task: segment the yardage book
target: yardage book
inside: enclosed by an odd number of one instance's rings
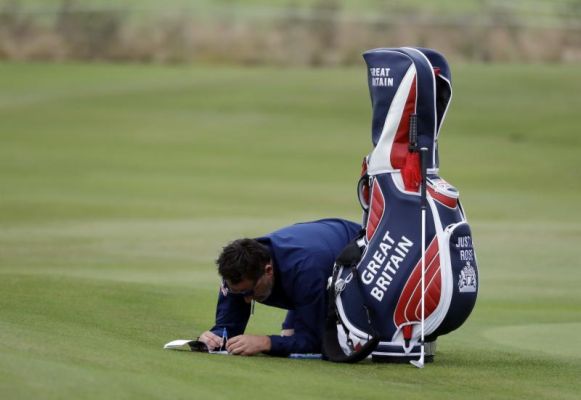
[[[164,349],[183,351],[203,352],[207,353],[216,354],[230,354],[224,350],[217,351],[209,350],[205,343],[198,340],[188,339],[179,339],[170,342],[164,345]]]

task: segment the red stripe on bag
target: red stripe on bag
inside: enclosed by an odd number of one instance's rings
[[[416,104],[416,78],[414,77],[399,124],[392,146],[390,157],[390,163],[394,169],[400,169],[404,168],[406,157],[408,153],[409,139],[409,126],[411,114],[415,112]]]
[[[385,202],[383,194],[377,180],[375,180],[373,186],[371,194],[371,202],[367,226],[366,235],[367,241],[369,242],[373,236],[383,216],[384,211],[385,207]]]
[[[427,188],[428,192],[432,198],[448,207],[453,208],[457,206],[458,202],[457,198],[451,197],[441,193],[437,192],[433,189],[429,187]]]
[[[421,258],[414,268],[405,285],[398,301],[394,315],[394,323],[398,327],[405,323],[420,321],[421,317]],[[425,293],[425,317],[427,318],[435,309],[439,303],[441,294],[441,282],[440,265],[439,248],[436,236],[426,250]]]

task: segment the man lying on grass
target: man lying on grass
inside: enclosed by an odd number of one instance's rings
[[[199,339],[211,349],[222,348],[223,337],[227,337],[226,350],[231,354],[248,356],[263,352],[271,355],[286,356],[292,353],[321,353],[326,307],[326,280],[331,274],[335,259],[347,244],[358,235],[361,226],[352,222],[338,219],[325,219],[317,221],[292,225],[256,239],[238,239],[224,247],[217,261],[218,271],[222,278],[222,284],[218,300],[215,326],[201,335]],[[283,326],[282,335],[257,336],[243,334],[251,312],[252,301],[288,310]]]

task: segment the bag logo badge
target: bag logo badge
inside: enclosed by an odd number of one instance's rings
[[[477,289],[477,284],[476,273],[474,267],[468,261],[460,273],[458,281],[458,287],[460,293],[475,293]]]

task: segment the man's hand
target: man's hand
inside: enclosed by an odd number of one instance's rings
[[[223,338],[214,334],[214,333],[210,331],[205,331],[207,332],[202,333],[199,338],[198,340],[206,344],[209,350],[213,350],[222,346],[223,342]]]
[[[271,342],[270,337],[266,336],[244,335],[239,335],[228,340],[226,347],[227,351],[232,354],[250,356],[262,352],[271,350]]]

